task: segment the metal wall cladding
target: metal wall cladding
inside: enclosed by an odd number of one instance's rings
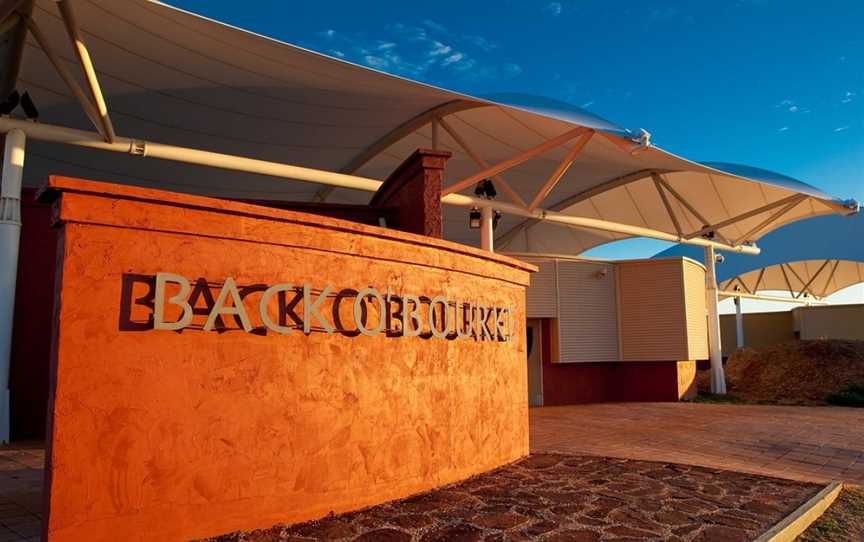
[[[620,360],[618,337],[618,321],[616,291],[615,265],[607,263],[558,261],[559,322],[559,362],[599,362]]]
[[[683,280],[689,356],[685,359],[692,360],[708,359],[709,353],[707,322],[707,310],[705,280],[706,271],[704,267],[689,260],[683,260]]]
[[[629,361],[689,360],[687,309],[684,292],[684,281],[681,259],[631,262],[624,262],[619,265],[622,359]],[[701,306],[703,311],[705,306],[703,285]],[[700,310],[698,302],[693,312]]]
[[[552,261],[534,261],[540,270],[530,276],[531,285],[527,290],[527,318],[556,318],[558,314],[558,305],[556,263]]]

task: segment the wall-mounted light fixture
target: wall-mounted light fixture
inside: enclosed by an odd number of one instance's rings
[[[480,209],[476,207],[472,207],[469,213],[469,227],[472,229],[480,229],[481,225],[482,214]]]

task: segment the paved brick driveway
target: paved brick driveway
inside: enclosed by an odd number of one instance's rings
[[[798,407],[669,403],[618,403],[536,408],[530,410],[532,452],[560,452],[690,464],[823,483],[834,479],[864,485],[864,410],[832,407]]]

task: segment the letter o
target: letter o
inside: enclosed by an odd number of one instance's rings
[[[438,295],[432,298],[429,304],[429,326],[433,336],[437,338],[446,338],[450,332],[450,326],[451,322],[448,307],[447,299],[443,296]],[[443,322],[443,331],[438,330],[435,324],[435,308],[436,304],[442,306]]]
[[[379,333],[383,330],[386,323],[384,314],[385,308],[385,303],[383,298],[377,290],[368,286],[358,292],[353,305],[353,310],[356,329],[364,335],[373,336]],[[373,297],[378,301],[379,313],[378,324],[373,328],[366,328],[362,321],[362,314],[363,310],[362,305],[366,297]]]

